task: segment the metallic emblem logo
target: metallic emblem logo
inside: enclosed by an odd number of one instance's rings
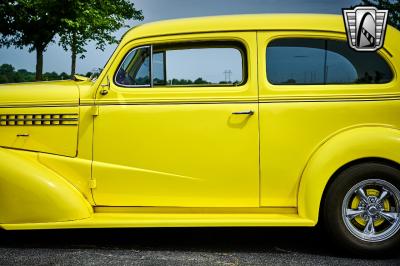
[[[374,7],[360,6],[353,9],[343,9],[343,13],[347,34],[348,40],[350,47],[358,51],[375,51],[383,47],[387,24],[388,10],[379,10]]]

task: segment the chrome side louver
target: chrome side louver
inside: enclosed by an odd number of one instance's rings
[[[78,125],[78,114],[0,114],[0,126],[71,126]]]

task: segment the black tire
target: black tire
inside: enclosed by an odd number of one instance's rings
[[[346,169],[337,176],[329,187],[326,194],[325,200],[322,206],[323,224],[324,228],[330,235],[334,244],[350,253],[359,255],[376,256],[384,255],[387,252],[396,248],[400,242],[400,230],[394,231],[392,236],[377,242],[368,242],[357,237],[348,229],[349,225],[345,223],[346,218],[343,218],[342,209],[342,205],[349,192],[355,186],[366,180],[383,180],[392,184],[395,188],[400,189],[400,171],[393,167],[379,163],[360,163]]]

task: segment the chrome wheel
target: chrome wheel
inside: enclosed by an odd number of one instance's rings
[[[345,225],[351,234],[361,240],[368,242],[380,242],[388,239],[397,233],[400,228],[400,190],[385,180],[377,179],[370,179],[358,183],[347,192],[342,205],[342,217]]]

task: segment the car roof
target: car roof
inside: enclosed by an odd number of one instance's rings
[[[190,18],[166,20],[143,24],[132,28],[126,32],[121,41],[120,46],[123,46],[130,41],[143,38],[170,35],[213,32],[232,31],[282,30],[297,30],[312,31],[333,32],[342,34],[346,34],[344,21],[342,15],[322,14],[297,14],[261,14],[239,15],[232,15]],[[397,44],[400,39],[400,31],[389,25],[387,28],[386,40],[384,46],[393,54],[400,55],[400,50]]]
[[[206,32],[237,31],[268,30],[304,30],[327,31],[344,33],[345,29],[343,19],[341,15],[316,14],[259,14],[255,15],[232,15],[222,16],[202,17],[168,20],[159,21],[140,25],[133,28],[124,35],[124,40],[129,40],[154,36]]]

